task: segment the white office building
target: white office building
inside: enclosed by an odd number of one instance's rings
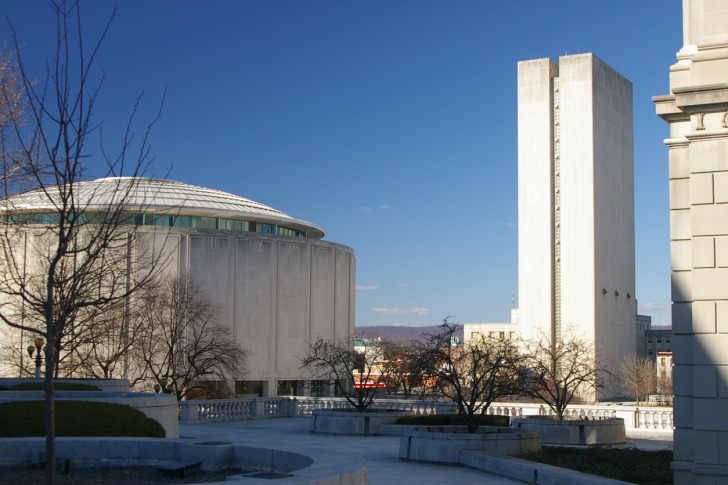
[[[518,63],[518,128],[519,326],[523,338],[532,338],[541,332],[558,342],[561,331],[568,326],[583,337],[595,341],[595,355],[603,358],[599,364],[615,370],[623,357],[636,352],[636,337],[632,90],[631,83],[593,54],[560,56],[558,64],[550,59],[529,60]]]

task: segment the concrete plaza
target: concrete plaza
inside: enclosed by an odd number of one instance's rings
[[[403,461],[399,459],[399,436],[384,435],[374,436],[355,436],[314,434],[309,431],[309,418],[299,417],[241,421],[211,424],[180,424],[180,436],[181,440],[220,441],[243,444],[247,446],[281,448],[305,454],[307,450],[322,450],[333,455],[354,455],[367,462],[369,482],[373,485],[390,484],[414,484],[435,483],[439,484],[460,483],[475,483],[491,485],[515,484],[519,482],[461,466],[444,465]],[[672,447],[672,431],[628,430],[628,445],[648,450],[658,450]]]

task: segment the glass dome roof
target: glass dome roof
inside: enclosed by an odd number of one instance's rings
[[[76,205],[86,211],[104,211],[123,202],[123,210],[134,212],[155,212],[174,213],[178,215],[198,215],[202,216],[234,218],[286,225],[292,228],[305,231],[311,236],[321,238],[324,234],[323,229],[309,222],[295,219],[286,213],[249,199],[221,191],[170,180],[136,177],[107,177],[76,184]],[[5,200],[2,209],[12,212],[34,212],[53,211],[60,198],[59,193],[52,190],[35,190],[13,196]]]

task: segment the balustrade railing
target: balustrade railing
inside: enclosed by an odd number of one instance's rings
[[[668,410],[657,410],[641,408],[643,409],[635,408],[635,421],[637,424],[636,428],[647,429],[673,429],[673,414],[672,409]]]
[[[217,399],[213,400],[198,400],[180,401],[180,421],[188,423],[197,422],[207,422],[230,421],[255,418],[256,399]]]
[[[315,409],[350,409],[350,405],[344,398],[295,396],[288,397],[246,398],[180,401],[180,422],[185,423],[202,423],[278,417],[301,417],[310,416]],[[564,414],[569,417],[580,417],[586,419],[599,419],[617,417],[624,419],[626,428],[669,430],[673,428],[673,413],[672,408],[661,407],[657,408],[616,405],[570,405]],[[446,414],[457,412],[452,402],[425,400],[399,400],[379,399],[371,405],[371,409],[393,409],[412,412],[417,415]],[[488,414],[512,416],[539,415],[552,415],[556,414],[546,405],[535,403],[503,403],[495,402],[488,408]]]

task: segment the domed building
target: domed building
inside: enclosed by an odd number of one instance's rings
[[[141,239],[153,240],[164,247],[164,262],[161,271],[165,276],[188,277],[201,284],[213,301],[220,306],[220,321],[229,323],[235,341],[248,352],[245,375],[236,379],[236,394],[267,396],[313,393],[326,395],[329,389],[322,382],[304,390],[305,371],[300,369],[300,358],[306,354],[309,342],[321,337],[328,339],[352,339],[354,334],[354,313],[355,257],[352,248],[323,240],[323,228],[257,202],[225,192],[168,180],[137,178],[110,177],[76,184],[76,195],[85,214],[102,213],[112,206],[119,208],[117,200],[123,197],[124,220],[134,225]],[[14,221],[32,224],[53,224],[54,210],[53,192],[31,191],[6,199],[5,214]]]

